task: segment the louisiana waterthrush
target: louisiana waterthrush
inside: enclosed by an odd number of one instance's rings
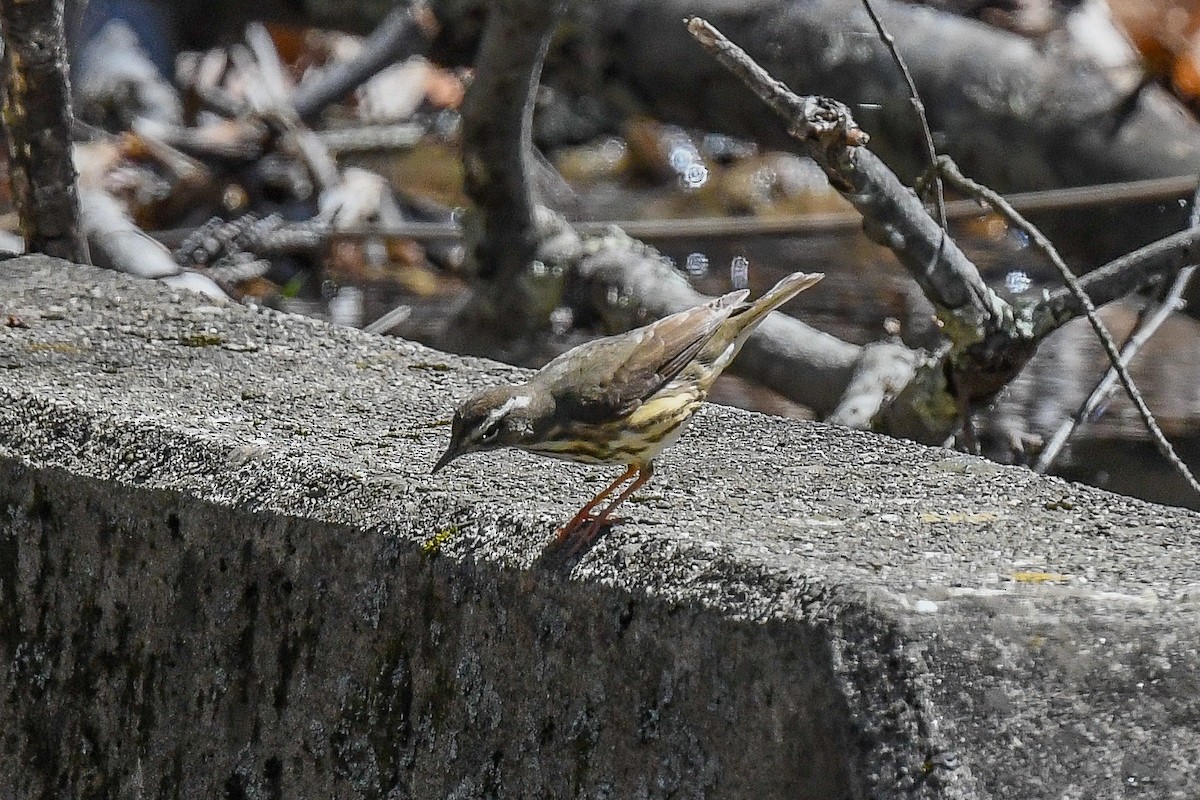
[[[625,333],[590,341],[558,356],[522,384],[484,389],[463,400],[453,419],[450,444],[432,469],[436,472],[461,455],[510,447],[581,463],[625,465],[626,471],[587,503],[558,533],[559,543],[575,536],[575,550],[592,540],[605,526],[614,510],[653,475],[653,458],[678,439],[719,375],[735,357],[753,329],[774,310],[823,278],[823,274],[793,273],[752,303],[745,302],[750,292],[739,290]],[[595,509],[631,478],[632,482],[596,514]]]

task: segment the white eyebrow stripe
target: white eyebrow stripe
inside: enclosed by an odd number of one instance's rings
[[[517,394],[510,397],[501,405],[489,412],[483,423],[478,426],[477,431],[479,436],[488,431],[513,409],[523,409],[529,407],[532,402],[532,396],[525,394]]]
[[[509,398],[500,406],[489,412],[484,425],[480,428],[485,431],[501,419],[512,409],[518,406],[518,398],[523,398],[526,402],[521,407],[528,406],[530,398],[526,396],[514,396]]]

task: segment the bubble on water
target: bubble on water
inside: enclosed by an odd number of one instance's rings
[[[732,259],[730,267],[730,276],[731,284],[734,289],[742,289],[748,287],[749,262],[746,257],[739,255]]]
[[[709,172],[698,149],[686,135],[680,133],[671,143],[667,159],[671,167],[678,175],[681,186],[686,189],[693,190],[702,186],[708,181]]]
[[[751,179],[751,184],[755,192],[759,197],[769,200],[773,191],[779,182],[779,174],[775,169],[769,166],[763,166],[754,172]]]
[[[668,162],[675,171],[681,174],[685,172],[691,165],[699,161],[700,157],[696,148],[688,141],[684,140],[675,143],[668,156]]]
[[[685,269],[689,276],[693,278],[701,277],[708,273],[709,265],[709,261],[708,256],[702,253],[695,252],[688,255],[685,262]]]
[[[618,137],[611,137],[604,140],[599,148],[600,155],[602,160],[612,166],[618,164],[625,156],[627,150],[627,146],[624,140]]]
[[[535,277],[540,278],[545,277],[548,271],[545,263],[540,260],[533,260],[530,267],[532,273]]]
[[[1027,272],[1023,270],[1012,270],[1005,275],[1005,285],[1009,292],[1013,294],[1019,294],[1029,290],[1033,282],[1031,278]]]
[[[757,147],[752,143],[721,134],[707,133],[702,138],[698,149],[708,157],[717,159],[723,163],[750,156],[757,152]]]
[[[569,331],[573,324],[573,309],[563,306],[553,310],[550,315],[550,323],[551,329],[555,335],[564,335]]]
[[[686,189],[693,190],[700,188],[707,182],[709,176],[709,172],[706,166],[701,163],[696,162],[689,165],[682,173],[680,178],[682,186]]]

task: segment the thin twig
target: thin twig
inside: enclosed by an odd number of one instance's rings
[[[857,147],[866,145],[869,140],[868,135],[858,127],[845,105],[832,99],[818,96],[798,96],[782,82],[772,76],[743,50],[705,20],[698,17],[689,17],[686,22],[689,33],[712,54],[715,59],[740,80],[766,104],[787,121],[789,134],[796,139],[813,141],[824,147],[836,146]]]
[[[1035,472],[1044,473],[1052,466],[1066,444],[1082,424],[1093,420],[1097,410],[1107,403],[1117,383],[1118,377],[1116,369],[1111,365],[1101,380],[1074,414],[1057,428],[1039,455],[1033,467]],[[1182,306],[1181,296],[1197,267],[1192,266],[1181,271],[1170,288],[1166,297],[1143,322],[1122,347],[1119,362],[1127,367],[1142,348],[1172,314]]]
[[[1050,241],[997,193],[963,175],[949,157],[942,157],[939,161],[940,170],[945,178],[957,188],[970,193],[993,207],[1028,235],[1037,247],[1042,250],[1059,272],[1064,282],[1082,305],[1086,316],[1096,333],[1120,381],[1141,417],[1157,447],[1195,492],[1200,496],[1200,484],[1187,466],[1179,457],[1161,429],[1133,381],[1110,333],[1098,316],[1096,307],[1073,273]]]
[[[1141,310],[1133,331],[1121,350],[1121,364],[1129,365],[1141,349],[1173,313],[1185,305],[1183,295],[1196,270],[1195,265],[1185,267],[1180,271],[1163,297],[1159,300],[1150,299]],[[1044,473],[1052,466],[1064,447],[1081,425],[1093,419],[1098,409],[1107,403],[1116,385],[1117,375],[1116,369],[1110,366],[1103,377],[1074,415],[1061,424],[1041,451],[1033,468],[1035,472]],[[1200,225],[1200,188],[1193,195],[1191,212],[1189,216],[1189,228],[1194,229]]]
[[[366,333],[382,334],[389,332],[412,316],[412,307],[408,305],[400,305],[363,327]]]
[[[937,155],[924,104],[920,97],[910,70],[897,49],[894,38],[886,28],[874,8],[870,0],[861,0],[878,33],[901,72],[909,90],[910,99],[919,119],[934,184],[934,204],[940,226],[944,231],[947,226],[947,218],[942,180],[937,171]]]
[[[1111,301],[1159,284],[1168,276],[1174,276],[1182,269],[1196,262],[1197,254],[1200,250],[1200,228],[1193,228],[1170,235],[1142,247],[1089,272],[1079,280],[1094,303],[1104,304]],[[1048,293],[1028,311],[1034,339],[1040,340],[1073,319],[1085,313],[1080,299],[1066,286]]]

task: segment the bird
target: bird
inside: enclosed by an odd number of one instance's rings
[[[572,553],[594,540],[613,520],[612,513],[654,475],[654,458],[678,440],[719,376],[738,353],[750,334],[771,312],[824,278],[823,273],[796,272],[786,277],[752,303],[747,289],[735,291],[621,334],[590,340],[559,355],[522,383],[480,389],[462,401],[454,413],[449,444],[432,469],[435,474],[462,455],[511,448],[585,464],[625,466],[625,472],[585,504],[573,518],[557,530],[557,545],[572,541]]]

